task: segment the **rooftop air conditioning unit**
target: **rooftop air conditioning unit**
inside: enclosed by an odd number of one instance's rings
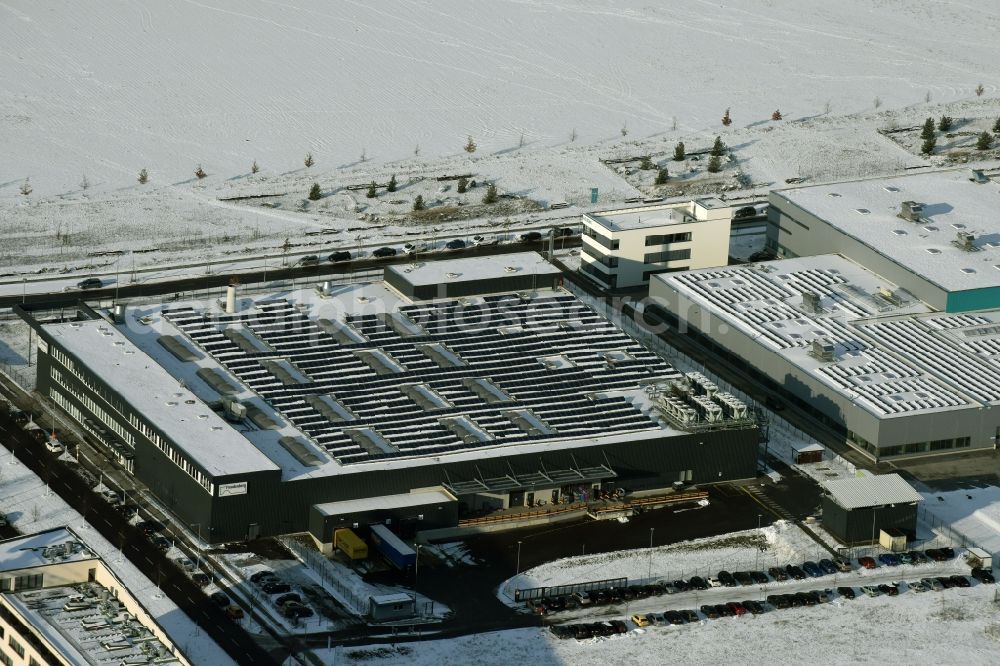
[[[914,201],[902,201],[899,215],[902,219],[914,222],[919,222],[923,213],[922,205]]]
[[[812,352],[815,357],[823,361],[833,361],[835,353],[835,346],[828,338],[818,338],[813,340],[812,345]]]
[[[975,244],[975,235],[964,231],[959,231],[956,236],[956,239],[952,242],[955,246],[964,251],[975,251],[978,249]]]
[[[811,312],[816,313],[821,311],[820,296],[814,292],[807,291],[802,293],[802,305],[805,310]]]
[[[902,300],[894,290],[889,288],[880,286],[877,293],[877,295],[895,305],[901,305]]]

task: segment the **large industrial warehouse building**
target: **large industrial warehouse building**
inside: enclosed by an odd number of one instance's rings
[[[742,406],[697,377],[685,377],[563,289],[537,254],[507,255],[498,271],[477,271],[477,258],[410,266],[390,271],[385,282],[331,287],[232,300],[131,307],[111,318],[80,303],[69,317],[55,317],[39,308],[18,310],[38,334],[38,389],[83,425],[92,440],[112,452],[186,525],[198,524],[203,537],[215,542],[310,530],[324,543],[350,506],[371,517],[380,508],[393,511],[392,529],[407,531],[453,525],[461,512],[480,507],[504,507],[589,493],[604,486],[643,489],[746,478],[755,475],[758,432]],[[426,289],[431,277],[448,282],[443,299]],[[370,507],[349,502],[375,498]]]

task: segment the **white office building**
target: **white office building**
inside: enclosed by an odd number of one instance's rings
[[[647,285],[652,274],[727,265],[732,208],[717,198],[705,198],[686,202],[667,203],[588,213],[582,215],[583,235],[580,271],[608,290]]]

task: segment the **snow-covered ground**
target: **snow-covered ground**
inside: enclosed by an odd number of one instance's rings
[[[879,135],[877,128],[906,127],[945,114],[985,127],[1000,113],[995,67],[1000,13],[972,4],[851,0],[805,8],[793,0],[651,5],[633,0],[585,0],[571,4],[519,2],[351,3],[202,0],[183,3],[13,0],[0,4],[0,132],[5,138],[0,174],[0,264],[15,275],[40,270],[114,270],[102,250],[135,251],[139,267],[173,259],[220,258],[225,252],[268,251],[328,229],[324,249],[403,238],[408,226],[432,235],[527,221],[532,202],[509,202],[472,222],[456,219],[478,205],[485,180],[525,200],[577,204],[562,213],[579,214],[596,186],[603,207],[640,193],[690,194],[732,188],[738,174],[756,195],[794,175],[814,180],[879,174],[927,164],[910,146]],[[689,152],[706,149],[718,133],[733,151],[718,178],[705,173],[704,160],[671,161],[673,146],[682,139]],[[600,159],[648,155],[672,174],[666,188],[654,189],[651,172],[607,167]],[[450,220],[399,221],[419,193],[434,208],[455,207]],[[472,172],[481,185],[464,196],[434,177]],[[385,182],[395,172],[400,189],[373,199],[346,187]],[[324,197],[310,202],[305,195],[316,181]],[[728,107],[734,123],[724,128],[719,121]],[[462,149],[471,135],[478,147],[471,155]],[[141,168],[148,169],[149,183],[135,181]],[[779,107],[784,120],[769,120]]]
[[[9,521],[23,533],[37,532],[60,526],[67,526],[74,530],[93,552],[99,555],[194,663],[201,664],[234,664],[228,655],[210,638],[148,578],[128,560],[122,557],[118,549],[90,527],[75,510],[54,493],[33,473],[4,450],[4,455],[0,456],[0,494],[3,498],[3,509]],[[173,550],[171,556],[181,556],[180,551]]]
[[[690,664],[761,663],[780,665],[815,664],[851,666],[861,663],[905,664],[967,664],[971,666],[995,664],[1000,644],[1000,629],[994,597],[995,586],[978,585],[971,588],[922,593],[904,592],[898,597],[866,598],[771,612],[763,615],[708,620],[692,625],[652,627],[615,637],[582,641],[557,639],[544,629],[522,629],[467,636],[454,639],[357,648],[345,647],[316,653],[327,663],[374,664],[381,666],[420,666],[445,663],[484,666],[517,663],[545,665],[594,663],[649,664],[680,662]]]
[[[1000,488],[993,486],[982,488],[972,488],[949,491],[922,491],[925,498],[924,508],[938,520],[950,526],[980,547],[992,553],[1000,554]]]

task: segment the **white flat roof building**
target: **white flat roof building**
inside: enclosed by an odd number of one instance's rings
[[[924,498],[897,473],[845,478],[827,481],[822,484],[825,490],[838,505],[847,510],[882,506],[892,504],[901,504],[922,502]]]
[[[692,201],[648,205],[583,214],[583,242],[581,252],[581,271],[603,287],[610,289],[628,288],[648,284],[651,274],[727,264],[732,209],[718,198],[704,198]]]
[[[874,179],[860,180],[774,191],[770,194],[769,243],[781,256],[790,257],[837,252],[900,284],[937,309],[952,312],[1000,307],[1000,184],[988,180],[981,182],[970,178],[970,170],[965,169]]]
[[[752,265],[719,268],[656,276],[650,294],[660,306],[784,387],[787,392],[847,427],[849,440],[867,453],[878,457],[936,452],[965,447],[993,447],[996,429],[1000,424],[1000,400],[1000,311],[954,314],[936,312],[898,286],[839,255],[820,255]]]

